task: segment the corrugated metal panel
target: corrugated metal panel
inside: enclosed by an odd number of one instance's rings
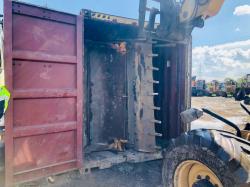
[[[5,78],[6,84],[12,95],[9,107],[5,117],[6,126],[5,147],[6,186],[12,186],[12,183],[29,180],[48,175],[82,167],[82,115],[83,101],[82,78],[83,74],[82,63],[82,17],[63,13],[7,0],[4,0],[4,32],[5,38],[4,42]]]

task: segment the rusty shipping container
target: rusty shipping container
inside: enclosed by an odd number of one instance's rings
[[[166,145],[168,140],[177,136],[183,131],[179,115],[183,111],[190,105],[190,99],[191,39],[179,43],[171,41],[166,41],[155,38],[138,38],[139,32],[138,22],[135,20],[94,12],[87,10],[82,10],[80,15],[74,15],[24,3],[4,0],[4,65],[5,84],[11,93],[10,104],[5,116],[5,165],[4,169],[6,186],[11,186],[15,183],[24,182],[72,170],[79,169],[84,171],[93,168],[106,168],[122,162],[141,162],[149,160],[162,159],[161,151]],[[114,154],[110,150],[116,141],[126,143],[125,150]]]

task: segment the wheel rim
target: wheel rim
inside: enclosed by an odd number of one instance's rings
[[[202,186],[211,186],[211,185],[215,187],[223,187],[222,183],[212,170],[210,169],[202,163],[197,161],[192,160],[188,160],[188,161],[183,162],[179,165],[175,171],[174,178],[174,186],[177,187],[192,187],[199,186],[196,184],[205,184]],[[210,185],[205,185],[208,184]]]

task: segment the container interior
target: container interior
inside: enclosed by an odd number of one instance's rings
[[[135,106],[136,96],[135,84],[136,80],[135,65],[137,57],[138,48],[136,48],[138,27],[133,25],[117,23],[91,19],[85,19],[84,28],[84,46],[85,52],[84,56],[85,76],[84,84],[85,90],[85,133],[84,140],[85,152],[92,152],[106,150],[114,139],[128,140],[127,148],[134,148],[137,141],[137,127]],[[158,57],[152,58],[152,65],[159,70],[152,72],[153,80],[159,83],[153,85],[152,93],[159,93],[153,97],[153,107],[160,109],[151,111],[154,118],[150,120],[158,121],[158,123],[151,123],[154,127],[155,133],[162,134],[162,136],[155,136],[155,146],[162,146],[167,138],[167,115],[163,115],[169,110],[168,103],[170,95],[170,86],[170,69],[168,62],[172,54],[172,50],[168,47],[160,48],[153,44],[150,44],[151,48],[151,53],[157,53]],[[159,126],[159,121],[162,123]],[[123,45],[122,49],[119,48]]]
[[[85,52],[84,58],[85,74],[85,98],[86,102],[85,109],[85,137],[84,141],[89,150],[96,151],[105,149],[105,146],[113,142],[114,139],[128,140],[128,126],[127,122],[128,118],[127,102],[128,98],[127,93],[127,65],[131,51],[128,49],[130,45],[128,40],[135,38],[137,30],[134,26],[87,19],[85,21],[85,34],[84,36],[85,40],[84,44]],[[123,51],[119,50],[120,45],[124,45]]]

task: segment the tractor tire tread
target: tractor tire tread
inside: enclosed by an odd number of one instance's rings
[[[248,178],[248,174],[242,166],[241,167],[240,160],[241,148],[233,138],[225,137],[219,133],[221,132],[214,130],[198,129],[188,132],[184,133],[176,139],[172,139],[169,145],[164,154],[163,169],[162,175],[163,181],[164,186],[169,187],[174,187],[174,176],[175,170],[180,163],[187,160],[195,160],[200,162],[204,164],[212,170],[218,177],[221,181],[224,187],[228,187],[239,186],[239,184],[243,184]]]

